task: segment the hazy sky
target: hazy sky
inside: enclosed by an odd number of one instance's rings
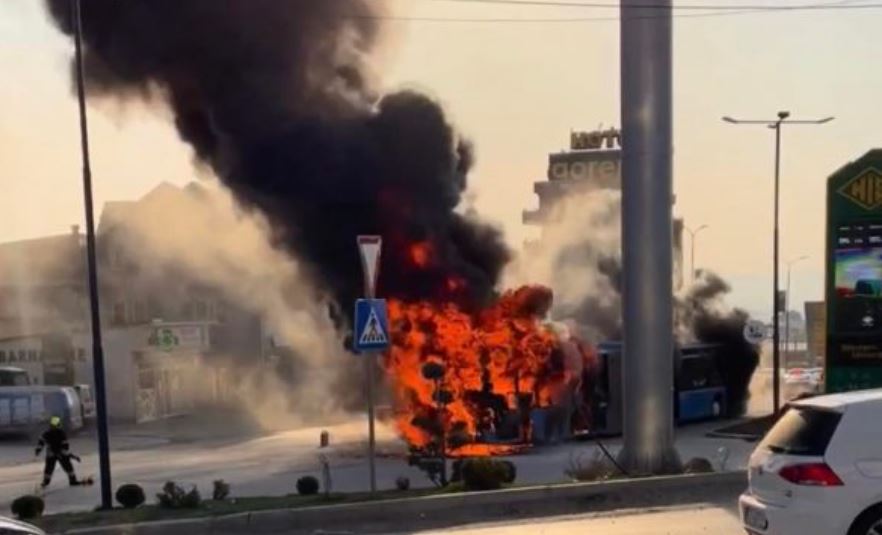
[[[878,66],[882,45],[878,32],[882,9],[804,12],[758,13],[675,19],[675,210],[689,226],[708,225],[698,239],[696,265],[716,270],[734,284],[733,302],[757,313],[770,309],[771,231],[773,141],[772,132],[759,127],[727,125],[720,116],[766,118],[785,108],[798,117],[837,116],[828,126],[792,127],[784,131],[782,169],[782,260],[809,255],[793,269],[793,300],[820,299],[823,287],[824,187],[827,175],[880,143],[882,71]],[[618,125],[618,23],[614,21],[546,22],[455,22],[391,21],[390,37],[376,64],[387,87],[417,87],[443,101],[456,125],[477,144],[478,165],[470,181],[480,213],[504,226],[511,244],[520,244],[531,232],[520,223],[521,210],[536,205],[531,183],[544,176],[548,152],[566,147],[570,129]],[[1,0],[0,5],[0,181],[0,241],[64,232],[82,219],[77,109],[68,87],[68,60],[73,46],[49,26],[40,0]],[[96,202],[137,198],[161,180],[182,184],[195,176],[188,147],[179,142],[166,118],[150,110],[103,103],[89,105]],[[428,0],[388,0],[390,8],[399,16],[445,18],[587,18],[615,16],[618,10],[484,5]],[[691,0],[689,4],[738,5],[736,0]],[[753,0],[749,4],[784,5],[803,1]]]

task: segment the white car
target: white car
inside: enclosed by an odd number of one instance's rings
[[[37,527],[23,522],[0,516],[0,534],[7,535],[46,535],[44,531]]]
[[[815,397],[793,402],[751,455],[748,468],[749,488],[740,498],[741,519],[747,533],[768,535],[882,535],[882,411],[882,389]]]

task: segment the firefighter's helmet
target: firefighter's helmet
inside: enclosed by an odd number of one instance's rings
[[[58,427],[60,426],[62,421],[60,417],[56,416],[52,416],[49,422],[52,427]]]

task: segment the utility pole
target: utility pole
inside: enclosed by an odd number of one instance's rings
[[[109,509],[113,507],[111,478],[104,362],[101,327],[96,254],[96,245],[88,137],[88,128],[85,101],[85,89],[82,50],[82,25],[80,0],[71,0],[72,16],[75,29],[75,61],[81,137],[83,183],[86,227],[88,278],[90,300],[93,370],[94,376],[99,459],[101,502],[101,509]]]
[[[624,441],[619,463],[627,473],[637,476],[675,472],[680,464],[674,445],[673,408],[673,304],[672,199],[672,23],[671,0],[655,0],[650,7],[645,0],[622,0],[620,10],[622,154],[623,356]]]
[[[780,179],[780,156],[781,128],[783,124],[804,125],[816,125],[828,123],[834,119],[833,117],[813,120],[797,120],[789,119],[791,113],[787,111],[779,111],[775,120],[739,120],[727,116],[723,117],[723,121],[733,124],[754,124],[763,125],[775,131],[775,169],[774,173],[773,246],[773,364],[773,413],[777,415],[780,411],[780,330],[781,305],[779,297],[779,273],[780,269],[779,250],[779,201]]]
[[[791,269],[794,264],[808,258],[808,256],[802,256],[787,262],[787,274],[785,296],[785,312],[784,343],[785,351],[784,366],[787,367],[791,359],[790,338],[790,307]]]
[[[696,238],[700,231],[707,229],[710,226],[706,224],[703,224],[694,230],[690,229],[688,226],[684,226],[684,227],[690,235],[690,264],[691,280],[694,284],[696,278],[695,261],[695,248]]]

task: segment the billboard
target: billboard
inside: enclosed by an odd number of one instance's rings
[[[827,392],[834,392],[868,388],[882,387],[882,174],[876,169],[882,169],[882,150],[872,150],[859,159],[841,168],[828,179],[827,201],[826,292],[826,340]]]

